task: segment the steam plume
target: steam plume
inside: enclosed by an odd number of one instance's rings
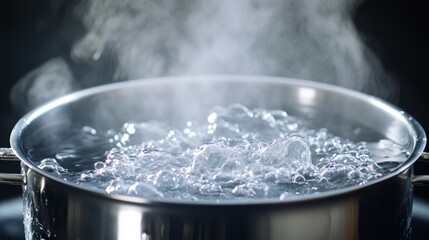
[[[75,10],[76,15],[88,32],[72,46],[71,56],[74,61],[87,63],[97,61],[101,58],[106,58],[115,63],[112,76],[112,80],[122,80],[172,75],[219,74],[251,74],[284,76],[325,82],[369,93],[391,100],[396,94],[395,82],[384,73],[382,66],[362,42],[352,22],[352,14],[359,1],[347,0],[266,0],[262,1],[252,0],[144,0],[95,0],[84,1]]]
[[[72,74],[66,62],[61,58],[53,58],[24,76],[11,90],[11,101],[15,108],[21,111],[26,112],[54,98],[62,96],[75,90],[76,88]]]

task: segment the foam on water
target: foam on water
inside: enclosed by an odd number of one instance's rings
[[[89,126],[83,126],[78,139],[89,139],[96,142],[106,142],[109,148],[101,157],[88,154],[88,149],[83,152],[69,147],[79,143],[68,143],[68,147],[51,158],[46,158],[40,162],[39,167],[74,183],[102,189],[108,193],[153,198],[164,198],[180,200],[209,201],[233,200],[278,199],[282,200],[294,195],[313,194],[354,185],[360,185],[380,177],[390,170],[377,163],[404,161],[407,155],[401,148],[391,141],[384,139],[376,143],[352,142],[329,133],[326,129],[306,129],[304,122],[280,110],[250,109],[236,103],[226,107],[216,107],[208,114],[205,122],[188,122],[181,128],[174,128],[162,122],[126,122],[119,131],[111,130],[101,133]],[[84,158],[89,155],[92,160],[90,168],[78,163],[74,169],[66,168],[72,163]]]

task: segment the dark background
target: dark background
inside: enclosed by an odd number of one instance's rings
[[[55,56],[62,56],[65,60],[69,59],[70,45],[82,34],[84,30],[80,23],[73,18],[69,9],[80,2],[76,0],[64,1],[33,1],[16,0],[12,1],[1,1],[0,6],[0,122],[0,147],[8,147],[10,133],[14,125],[23,114],[13,109],[9,99],[9,92],[14,83],[28,72]],[[400,93],[399,100],[393,103],[412,115],[429,131],[429,115],[426,106],[429,101],[426,85],[427,76],[425,71],[428,67],[428,38],[429,22],[427,10],[423,5],[424,1],[374,0],[361,2],[354,16],[354,21],[366,44],[371,48],[381,61],[386,71],[391,74],[399,81]],[[106,78],[103,74],[105,67],[102,61],[90,66],[75,64],[71,66],[77,79],[82,72],[93,72],[93,76]],[[0,200],[21,194],[21,188],[16,186],[0,185]],[[19,171],[19,166],[15,163],[0,163],[0,172]],[[415,196],[429,200],[429,187],[415,187]],[[429,173],[429,164],[415,163],[417,173]]]

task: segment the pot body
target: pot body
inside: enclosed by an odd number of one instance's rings
[[[289,203],[228,205],[213,205],[153,203],[132,203],[102,196],[85,191],[77,190],[46,177],[25,166],[23,168],[27,176],[27,184],[24,188],[24,206],[26,239],[30,239],[129,240],[229,240],[244,239],[255,240],[340,239],[409,239],[412,208],[411,168],[399,175],[365,189],[313,201],[301,201]]]
[[[19,121],[11,135],[11,145],[15,153],[22,161],[22,172],[26,179],[24,187],[25,223],[27,239],[92,239],[160,240],[181,239],[185,240],[207,239],[265,239],[405,239],[409,236],[412,205],[412,164],[422,154],[426,141],[422,128],[414,119],[393,106],[373,97],[345,89],[307,81],[280,78],[229,76],[177,78],[134,81],[110,85],[86,90],[58,99],[35,110]],[[118,196],[110,196],[102,192],[69,183],[55,175],[38,169],[37,164],[44,158],[54,156],[63,141],[73,136],[73,126],[92,126],[99,130],[118,129],[124,122],[158,120],[180,125],[190,120],[200,120],[212,106],[239,103],[251,108],[283,109],[291,115],[308,120],[309,126],[315,129],[326,128],[335,135],[355,141],[376,141],[389,138],[410,153],[408,159],[390,174],[362,186],[355,186],[319,194],[280,201],[271,200],[242,203],[205,203],[165,201]]]

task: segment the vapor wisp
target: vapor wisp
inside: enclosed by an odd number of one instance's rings
[[[392,99],[396,92],[395,82],[385,74],[380,63],[363,43],[352,22],[353,11],[360,1],[344,0],[267,0],[263,1],[249,0],[219,0],[215,1],[203,0],[142,0],[95,0],[81,2],[79,6],[73,10],[77,19],[81,21],[86,30],[85,34],[73,44],[70,54],[72,61],[87,64],[107,59],[111,63],[111,78],[105,82],[151,77],[183,75],[218,74],[273,75],[325,82],[369,93],[387,99]],[[23,78],[17,85],[28,84],[30,75],[33,82],[43,78],[33,76],[35,74],[44,75],[43,71],[39,70]],[[83,77],[78,79],[72,78],[74,82],[89,81],[100,82]]]

